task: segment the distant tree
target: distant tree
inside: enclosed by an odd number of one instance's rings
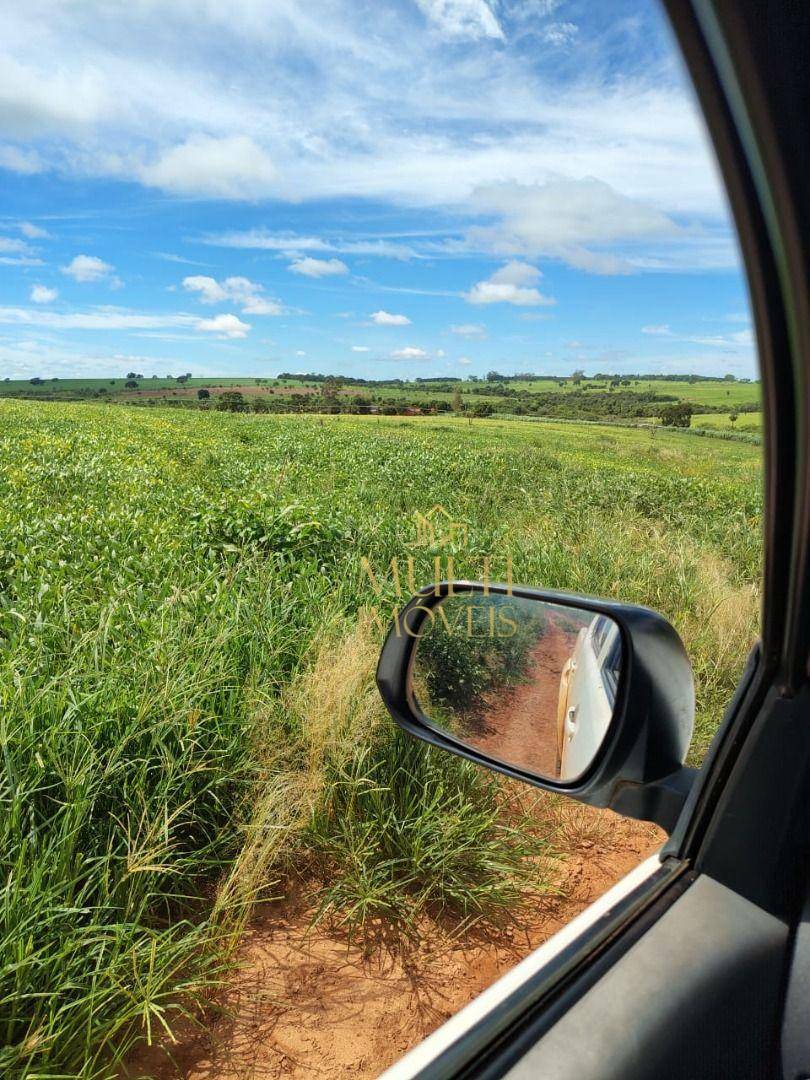
[[[255,396],[252,401],[252,408],[255,413],[265,413],[269,412],[269,405],[266,398],[262,396]]]
[[[491,416],[494,410],[491,403],[482,401],[483,402],[477,402],[473,407],[471,414],[473,417],[480,418]]]
[[[463,406],[461,394],[459,387],[455,386],[452,393],[451,404],[453,411],[460,412],[463,410]]]
[[[735,375],[731,373],[728,373],[724,375],[724,381],[736,381],[736,379]]]
[[[322,392],[324,400],[327,404],[337,404],[338,393],[343,384],[342,379],[333,376],[329,376],[323,381]]]
[[[137,376],[135,372],[131,371],[126,374],[125,378],[129,380],[133,380],[137,378]]]
[[[392,405],[384,405],[381,410],[382,414],[390,416],[393,415],[397,415],[397,410],[396,406]]]
[[[29,380],[31,385],[39,386],[43,384],[44,380],[39,377],[34,377]]]
[[[200,400],[208,400],[210,397],[210,393],[208,389],[204,388],[197,389],[197,398]]]
[[[247,411],[247,405],[241,392],[237,391],[225,391],[218,396],[216,407],[220,411],[243,412]]]
[[[190,376],[186,374],[177,377],[177,382],[183,384],[187,382]]]
[[[486,377],[487,381],[502,381],[504,377],[501,374],[494,370],[488,371]]]
[[[738,419],[738,414],[736,412],[729,414],[729,421],[733,428],[736,423]]]
[[[659,415],[664,426],[670,426],[686,428],[690,426],[693,409],[692,405],[687,402],[680,402],[663,407]]]
[[[128,378],[125,383],[125,388],[130,389],[137,389],[139,385],[135,378]]]

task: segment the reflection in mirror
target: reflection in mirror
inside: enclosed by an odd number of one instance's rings
[[[573,781],[586,772],[603,742],[612,718],[622,661],[620,628],[611,618],[578,608],[504,594],[463,593],[446,597],[434,606],[422,625],[411,670],[411,689],[421,713],[432,726],[501,762],[552,780]]]

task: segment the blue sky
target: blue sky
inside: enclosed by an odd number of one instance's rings
[[[0,63],[0,375],[9,377],[178,373],[272,375],[282,370],[334,372],[378,378],[517,372],[640,371],[757,375],[746,289],[724,195],[695,103],[658,3],[572,0],[232,0],[228,4],[135,0],[125,5],[29,0],[5,11]]]

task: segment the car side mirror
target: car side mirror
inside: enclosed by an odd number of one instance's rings
[[[678,634],[662,616],[647,608],[527,588],[459,581],[426,586],[395,616],[380,655],[376,682],[389,713],[400,726],[423,740],[515,778],[627,816],[652,821],[671,832],[696,772],[684,766],[694,719],[694,688],[690,664]]]

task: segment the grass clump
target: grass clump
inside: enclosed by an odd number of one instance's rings
[[[387,731],[348,760],[328,763],[325,773],[325,792],[304,837],[321,861],[319,871],[326,882],[321,901],[321,913],[353,929],[386,920],[413,932],[425,913],[467,922],[485,917],[497,923],[520,905],[530,887],[542,888],[542,876],[529,860],[550,849],[519,821],[510,824],[502,812],[496,781],[460,758],[448,758],[399,731]]]

